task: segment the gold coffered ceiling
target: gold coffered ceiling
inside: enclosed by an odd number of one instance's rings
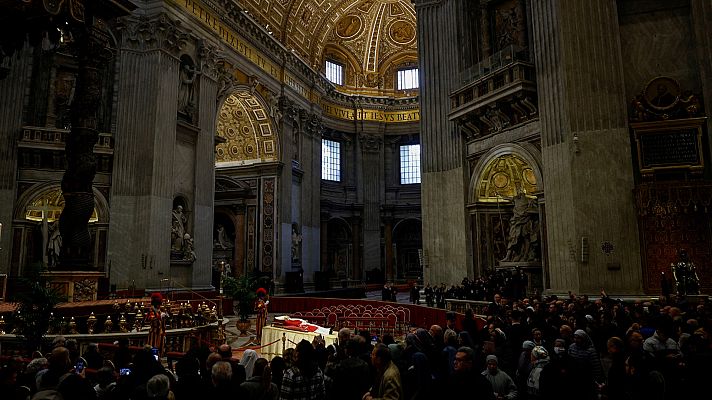
[[[343,91],[377,95],[393,95],[395,73],[398,68],[417,65],[416,17],[411,0],[243,0],[238,2],[288,48],[292,49],[315,69],[324,71],[324,59],[331,59],[345,65],[345,85],[339,89]],[[394,93],[399,96],[407,93]]]

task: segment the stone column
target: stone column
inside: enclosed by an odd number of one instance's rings
[[[176,143],[177,102],[179,87],[179,58],[181,46],[189,36],[179,29],[179,25],[161,16],[145,21],[126,19],[121,28],[121,42],[118,56],[116,125],[117,137],[115,147],[111,194],[112,203],[108,258],[112,264],[111,282],[121,289],[133,284],[136,288],[159,287],[160,279],[170,278],[170,243],[174,164],[173,159]],[[194,212],[208,221],[213,221],[212,213],[206,216],[207,210],[200,205]],[[210,260],[210,251],[205,251],[200,260]],[[212,196],[214,181],[210,179],[209,192]],[[210,225],[206,239],[211,241],[212,235]],[[199,133],[212,137],[215,131]],[[207,271],[205,279],[209,282],[211,274]],[[208,271],[210,264],[199,269]],[[204,204],[204,198],[195,204]],[[209,118],[203,114],[200,118]]]
[[[480,36],[482,40],[481,45],[481,59],[485,59],[492,55],[491,44],[490,25],[488,9],[486,1],[482,1],[479,8],[480,10]]]
[[[386,216],[383,221],[384,223],[385,261],[385,276],[387,281],[392,281],[397,277],[394,270],[393,257],[393,250],[392,229],[393,231],[392,222],[392,218]]]
[[[357,216],[351,217],[352,233],[352,272],[351,279],[358,281],[363,281],[365,278],[362,271],[361,254],[361,238],[360,240],[361,232],[361,218]]]
[[[218,99],[218,62],[220,57],[218,48],[203,41],[197,49],[198,61],[201,71],[199,87],[200,92],[197,107],[199,132],[195,144],[195,171],[192,171],[195,181],[194,192],[193,235],[197,259],[192,263],[192,285],[194,289],[211,287],[210,274],[212,266],[213,233],[214,207],[215,161],[215,134],[217,127]],[[206,223],[202,221],[211,221]]]
[[[321,236],[320,232],[321,226],[320,198],[321,182],[321,136],[323,127],[319,114],[309,113],[306,116],[300,141],[301,145],[304,174],[302,178],[300,210],[302,234],[302,264],[305,271],[305,281],[312,281],[314,277],[314,272],[321,270],[320,263],[321,256],[320,252]]]
[[[15,196],[17,157],[17,151],[16,142],[23,124],[22,116],[23,108],[23,102],[17,100],[23,98],[28,76],[26,72],[30,67],[32,51],[28,46],[24,46],[21,50],[16,52],[9,60],[9,69],[8,74],[4,79],[0,79],[0,223],[2,223],[2,229],[0,241],[0,273],[10,273],[10,256],[12,251],[13,223],[13,207]]]
[[[381,191],[384,186],[383,177],[383,136],[361,134],[360,139],[363,161],[363,167],[361,171],[363,186],[363,262],[364,270],[369,271],[379,267],[382,271],[381,258],[380,217],[380,205],[382,204]]]
[[[705,108],[705,114],[707,117],[707,133],[712,132],[712,106],[709,106],[712,98],[712,31],[710,28],[710,21],[712,21],[712,3],[708,0],[691,0],[691,16],[694,33],[697,52],[697,58],[700,70],[700,76],[702,84],[702,96],[708,104]],[[709,150],[712,151],[712,141],[708,141]]]
[[[539,97],[544,184],[547,206],[546,218],[548,249],[548,274],[552,292],[596,293],[604,286],[609,293],[641,294],[641,266],[639,241],[632,189],[634,185],[630,143],[625,106],[627,102],[623,84],[616,2],[611,1],[563,0],[543,0],[532,3],[533,39]],[[587,237],[591,246],[587,263],[581,263],[581,237]],[[616,250],[608,257],[598,248],[602,242],[611,242]],[[613,263],[618,264],[621,270],[610,270],[606,267]],[[586,29],[581,29],[581,21],[586,21]]]
[[[292,270],[291,246],[291,240],[292,222],[300,222],[298,216],[300,210],[295,210],[294,197],[300,195],[294,192],[295,180],[301,179],[295,173],[295,168],[299,171],[303,167],[294,159],[299,152],[294,145],[299,141],[295,138],[299,135],[298,111],[293,102],[285,96],[280,96],[279,101],[279,120],[274,120],[280,142],[280,161],[284,164],[280,174],[279,187],[280,192],[279,201],[279,210],[278,217],[280,221],[280,251],[276,266],[274,270],[275,280],[279,282],[283,282],[284,273]]]
[[[233,269],[232,271],[235,276],[241,276],[245,270],[245,247],[246,243],[245,238],[245,232],[246,228],[245,219],[245,205],[233,206],[234,215],[235,235],[233,258]]]
[[[424,269],[424,280],[432,282],[458,282],[466,275],[467,255],[466,231],[467,227],[465,215],[465,176],[463,146],[461,135],[456,127],[448,118],[450,104],[449,95],[459,84],[460,68],[458,64],[460,43],[456,21],[464,8],[465,0],[438,1],[430,0],[415,0],[418,26],[418,51],[421,82],[420,93],[421,118],[420,127],[421,153],[421,192],[423,249],[430,268]]]
[[[328,242],[328,234],[327,230],[328,224],[328,217],[322,216],[321,222],[320,239],[320,260],[321,270],[324,271],[326,266],[327,266],[328,260],[327,246]]]

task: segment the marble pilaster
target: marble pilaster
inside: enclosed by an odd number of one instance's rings
[[[195,177],[195,184],[193,188],[194,204],[194,217],[193,234],[197,259],[193,262],[192,273],[192,288],[208,288],[211,284],[213,236],[214,200],[215,165],[214,142],[216,129],[217,99],[218,86],[214,76],[206,72],[200,78],[200,96],[198,106],[199,117],[198,122],[200,129],[195,142],[195,169],[193,173]]]
[[[363,266],[361,260],[362,251],[361,250],[361,219],[357,216],[351,217],[352,239],[352,274],[351,279],[361,281],[365,279],[363,272]]]
[[[171,213],[174,194],[174,160],[177,145],[176,134],[179,82],[179,63],[180,40],[169,42],[179,47],[163,47],[162,36],[171,34],[180,38],[182,34],[165,17],[158,17],[150,21],[128,21],[122,28],[122,42],[118,56],[117,84],[116,137],[112,183],[112,202],[109,235],[108,259],[112,264],[111,283],[122,289],[131,285],[137,288],[156,288],[161,286],[164,278],[171,281],[170,252]],[[205,200],[186,194],[189,199],[189,228],[205,220],[212,221],[212,205],[206,211]],[[204,242],[212,243],[212,230],[210,225],[204,237],[198,238],[195,232],[190,232],[197,240],[196,253],[200,258],[196,265],[207,262],[209,269],[210,251]],[[205,177],[201,175],[183,177],[189,182]],[[213,179],[209,178],[209,192],[213,193]],[[181,280],[193,274],[182,271]],[[155,36],[154,40],[146,36],[145,29]],[[201,142],[205,148],[204,139],[196,137],[196,143]],[[205,279],[209,284],[210,276],[209,270]],[[199,265],[198,270],[203,271],[207,267]],[[200,119],[209,119],[202,113]],[[200,283],[185,282],[194,286]]]
[[[691,17],[697,51],[697,57],[699,68],[700,80],[702,84],[702,96],[709,105],[712,98],[712,31],[710,28],[710,21],[712,21],[712,3],[707,0],[691,0]],[[705,113],[707,117],[707,133],[712,132],[712,106],[706,106]],[[712,141],[707,142],[711,155],[712,153]]]
[[[608,291],[624,294],[641,294],[641,266],[635,208],[631,193],[634,186],[630,144],[624,106],[626,101],[621,68],[619,33],[615,2],[572,0],[546,0],[532,3],[532,16],[540,112],[544,184],[547,206],[548,275],[551,292],[597,293],[604,286]],[[603,242],[610,242],[616,250],[608,254],[599,250]],[[588,251],[588,257],[582,262],[581,251]],[[581,29],[581,20],[587,20],[586,29]],[[590,248],[582,249],[582,243],[588,243]]]
[[[244,273],[245,267],[245,231],[246,227],[245,222],[245,209],[243,205],[239,207],[235,207],[234,221],[235,227],[235,237],[233,255],[234,264],[232,266],[232,272],[235,276],[239,276]]]
[[[360,140],[363,160],[362,173],[364,203],[363,218],[363,260],[364,270],[369,271],[378,268],[382,268],[381,263],[380,216],[380,206],[382,202],[381,191],[385,184],[383,180],[383,140],[382,136],[362,134]]]
[[[448,116],[450,105],[449,101],[444,101],[460,82],[459,48],[462,42],[473,38],[460,38],[458,34],[458,23],[452,23],[465,15],[466,1],[443,1],[415,0],[418,25],[418,54],[420,74],[420,99],[421,113],[420,132],[422,177],[421,181],[422,205],[423,249],[429,264],[424,270],[424,280],[432,282],[453,282],[461,280],[466,274],[466,239],[464,233],[467,229],[464,204],[465,192],[463,164],[463,143],[459,132]]]
[[[26,46],[10,59],[10,70],[7,76],[0,81],[0,223],[2,223],[2,229],[0,241],[0,273],[10,273],[10,257],[12,250],[12,231],[13,209],[15,194],[17,158],[16,140],[19,134],[22,124],[23,101],[17,101],[24,96],[24,92],[28,77],[27,72],[30,68],[32,50]]]
[[[384,235],[385,257],[385,278],[390,281],[394,280],[395,276],[394,266],[393,259],[393,240],[392,234],[393,232],[392,219],[388,217],[384,219]]]
[[[305,127],[301,142],[304,159],[304,173],[300,192],[301,200],[301,207],[300,216],[302,224],[302,267],[305,271],[305,280],[311,281],[314,277],[314,272],[321,271],[320,256],[321,205],[320,201],[321,179],[321,140],[322,126],[320,117],[316,114],[310,114]]]
[[[279,100],[281,118],[275,122],[280,142],[280,160],[283,166],[279,176],[279,209],[278,217],[280,221],[280,242],[279,253],[274,271],[275,280],[282,283],[285,272],[292,271],[291,240],[292,222],[300,222],[294,219],[295,215],[295,202],[298,203],[298,192],[295,192],[295,185],[301,186],[299,168],[299,164],[292,161],[299,157],[300,151],[294,147],[298,141],[296,135],[300,135],[296,118],[296,110],[291,102],[285,96]]]

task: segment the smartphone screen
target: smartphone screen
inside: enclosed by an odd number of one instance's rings
[[[152,347],[151,352],[157,362],[159,359],[159,355],[158,350],[157,348],[153,348]]]
[[[82,372],[84,368],[84,364],[83,361],[79,360],[75,366],[75,372],[79,374],[80,373]]]
[[[123,368],[121,369],[120,370],[120,375],[123,376],[130,375],[131,371],[129,368]]]

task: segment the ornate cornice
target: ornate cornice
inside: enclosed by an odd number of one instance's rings
[[[219,87],[217,95],[217,101],[218,105],[222,104],[222,103],[232,92],[236,91],[238,86],[241,85],[239,81],[231,70],[221,63],[218,67],[216,79],[218,83]]]
[[[121,35],[120,44],[125,49],[138,51],[159,50],[164,50],[175,57],[179,57],[181,52],[191,40],[196,39],[189,29],[184,28],[179,20],[172,20],[165,14],[162,13],[157,15],[149,17],[129,17],[118,20],[115,26]]]
[[[223,70],[222,63],[224,56],[222,52],[218,46],[205,41],[200,41],[197,51],[198,62],[203,76],[218,81]]]
[[[290,99],[286,96],[280,96],[279,99],[278,107],[282,115],[283,121],[290,124],[294,127],[298,123],[299,119],[299,114],[300,110],[296,103]]]
[[[307,111],[300,108],[299,113],[300,124],[302,128],[302,131],[306,136],[317,139],[321,139],[324,126],[322,121],[321,116]]]
[[[383,144],[383,138],[382,136],[366,134],[359,134],[359,138],[361,146],[363,152],[379,152]]]

